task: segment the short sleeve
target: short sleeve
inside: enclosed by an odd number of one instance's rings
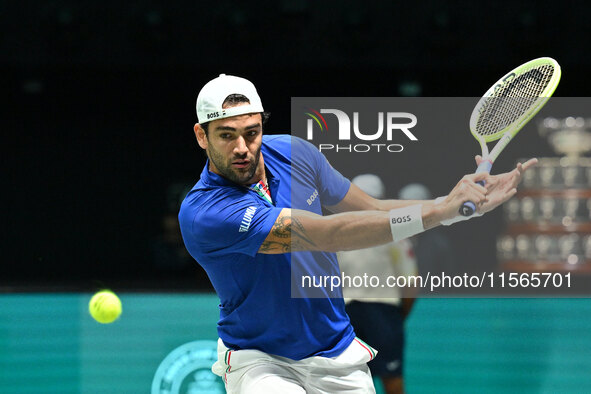
[[[338,171],[332,167],[332,166],[326,158],[321,152],[317,152],[318,156],[318,177],[319,181],[318,182],[320,187],[319,192],[324,205],[336,205],[345,197],[350,187],[351,182]]]
[[[350,181],[346,178],[338,171],[334,169],[324,155],[315,146],[308,142],[299,138],[295,138],[294,146],[292,154],[294,165],[304,167],[313,166],[310,170],[314,172],[319,194],[323,205],[334,205],[340,202],[346,195],[350,187]]]
[[[273,226],[282,209],[255,203],[251,198],[229,195],[216,198],[214,203],[201,203],[193,213],[190,207],[181,208],[179,216],[182,234],[190,253],[199,261],[204,261],[198,257],[203,254],[207,254],[207,260],[232,253],[239,253],[254,257]]]

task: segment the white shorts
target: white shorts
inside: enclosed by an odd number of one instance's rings
[[[376,393],[367,363],[375,357],[377,351],[356,337],[349,346],[339,356],[331,358],[316,356],[297,361],[282,357],[272,355],[256,350],[229,350],[220,339],[218,343],[218,360],[212,367],[212,372],[223,378],[228,394],[290,394],[294,393],[303,394],[331,394],[343,392],[354,394]]]

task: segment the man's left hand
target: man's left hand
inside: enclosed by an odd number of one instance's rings
[[[518,163],[515,169],[509,172],[503,173],[496,175],[491,175],[485,186],[487,193],[486,195],[487,199],[478,209],[480,213],[485,213],[494,209],[511,198],[517,191],[517,186],[521,181],[523,173],[535,165],[539,161],[535,158],[533,158],[524,163]],[[478,154],[475,159],[478,166],[483,160],[481,156]]]

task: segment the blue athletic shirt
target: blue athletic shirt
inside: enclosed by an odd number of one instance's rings
[[[294,274],[341,275],[335,253],[315,252],[298,252],[283,254],[260,254],[258,250],[270,231],[282,208],[304,209],[322,215],[321,205],[333,205],[342,200],[349,189],[350,182],[330,166],[325,157],[310,143],[289,135],[264,135],[261,148],[273,205],[248,188],[234,183],[208,170],[209,162],[205,165],[200,179],[183,201],[179,215],[180,227],[186,247],[195,260],[204,268],[220,299],[220,318],[218,324],[218,335],[227,347],[234,350],[253,349],[295,360],[313,356],[335,357],[344,351],[356,336],[346,313],[340,288],[334,294],[324,289],[313,289],[325,293],[321,298],[297,298],[291,294],[292,264]],[[297,164],[292,165],[292,155]]]

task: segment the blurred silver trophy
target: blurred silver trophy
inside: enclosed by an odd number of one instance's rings
[[[557,154],[564,156],[570,159],[575,159],[580,157],[591,150],[591,118],[573,117],[569,117],[562,119],[558,119],[549,117],[544,119],[539,125],[538,129],[540,134],[543,138],[547,138],[550,144]]]
[[[569,117],[564,119],[546,118],[539,124],[539,134],[546,139],[560,157],[540,158],[537,166],[525,173],[522,186],[517,195],[504,205],[504,218],[508,225],[506,232],[497,239],[497,254],[503,270],[523,272],[550,272],[569,271],[591,274],[591,157],[585,157],[591,150],[591,118]]]

